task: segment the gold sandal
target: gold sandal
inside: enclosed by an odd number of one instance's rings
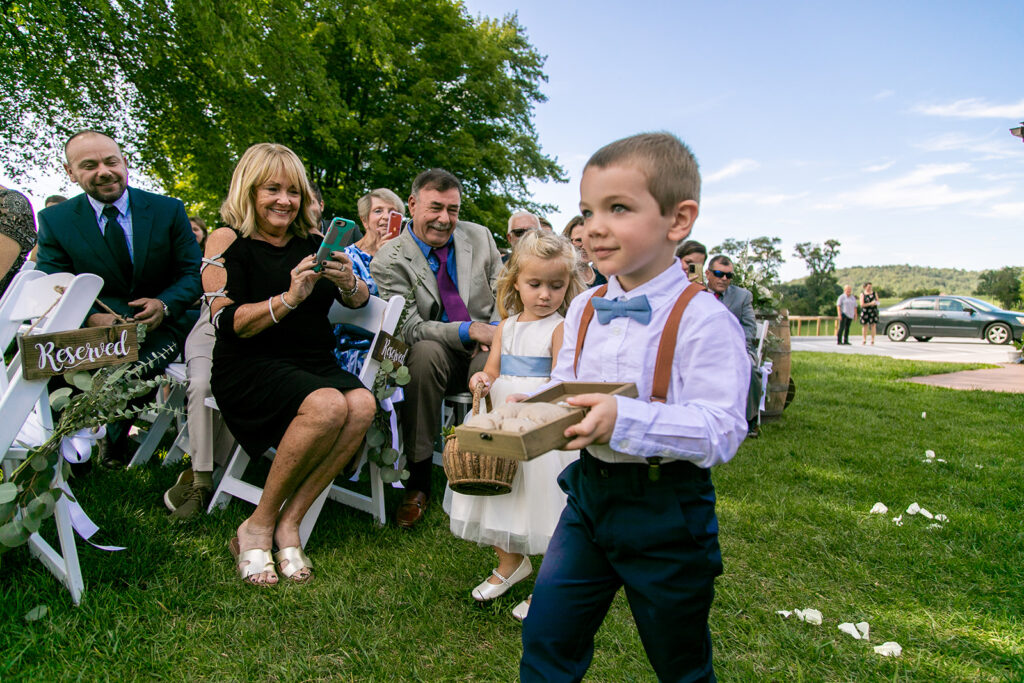
[[[235,537],[229,541],[229,549],[234,559],[236,570],[243,581],[251,585],[260,586],[271,586],[277,582],[264,581],[256,580],[259,575],[269,571],[276,579],[277,577],[272,556],[269,550],[255,548],[241,552],[239,540]]]
[[[299,546],[289,546],[282,549],[274,553],[273,557],[281,573],[290,580],[297,583],[304,583],[312,579],[313,575],[312,572],[313,568],[310,560]],[[309,573],[303,576],[296,575],[304,569],[308,569]]]

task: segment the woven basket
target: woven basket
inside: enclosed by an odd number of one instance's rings
[[[453,434],[446,437],[443,453],[443,463],[450,487],[453,491],[466,495],[486,496],[508,494],[511,490],[511,486],[518,469],[518,461],[492,456],[488,456],[460,450],[457,437]],[[472,414],[478,414],[483,384],[479,384],[474,388]]]

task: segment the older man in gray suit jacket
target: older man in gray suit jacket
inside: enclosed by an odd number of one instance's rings
[[[731,284],[734,274],[734,265],[726,255],[717,255],[710,261],[706,273],[707,287],[739,320],[743,328],[751,361],[751,377],[747,404],[748,438],[755,438],[759,436],[758,419],[761,391],[761,382],[758,368],[754,365],[755,357],[757,325],[752,303],[752,293],[748,290]]]
[[[400,527],[411,528],[421,519],[429,500],[433,445],[440,428],[441,403],[445,394],[466,391],[469,377],[484,366],[497,321],[494,287],[502,262],[491,232],[481,225],[457,220],[461,203],[461,185],[455,176],[441,169],[429,169],[415,178],[408,204],[412,219],[399,237],[386,243],[373,259],[370,270],[383,299],[400,293],[412,305],[400,331],[411,348],[407,361],[412,379],[405,389],[402,428],[410,476],[406,484],[406,495],[395,516]]]

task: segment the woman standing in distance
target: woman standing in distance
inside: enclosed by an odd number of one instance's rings
[[[872,284],[869,282],[864,285],[863,291],[860,296],[860,322],[862,326],[862,346],[867,344],[868,327],[870,327],[871,339],[871,344],[874,345],[877,326],[879,317],[878,306],[878,299],[877,294],[873,292]]]
[[[312,577],[312,565],[301,549],[299,525],[312,503],[352,458],[362,440],[376,410],[376,401],[355,376],[339,368],[331,354],[334,342],[327,314],[335,299],[350,307],[364,306],[369,296],[365,283],[354,276],[349,258],[339,251],[318,270],[315,255],[322,239],[309,232],[316,225],[311,208],[313,197],[302,162],[291,150],[279,144],[260,143],[248,148],[237,165],[221,214],[229,228],[218,229],[208,237],[207,254],[222,256],[223,268],[208,268],[202,273],[216,331],[211,386],[228,428],[250,455],[256,456],[273,446],[277,451],[255,512],[239,526],[231,547],[240,577],[250,584],[276,584],[275,561],[284,576],[298,582]],[[273,546],[281,549],[270,557]]]

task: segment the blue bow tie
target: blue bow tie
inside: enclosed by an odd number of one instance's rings
[[[649,324],[651,317],[651,308],[646,296],[642,295],[625,301],[619,300],[612,300],[594,296],[591,300],[600,324],[607,324],[613,319],[619,317],[628,317],[644,325]]]

